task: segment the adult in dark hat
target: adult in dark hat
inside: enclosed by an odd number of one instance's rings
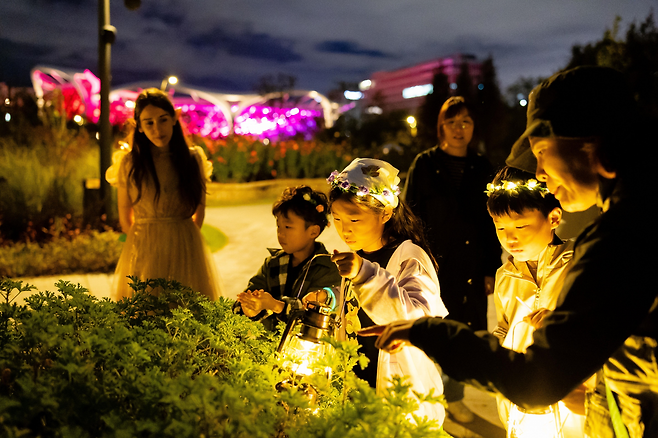
[[[645,134],[649,125],[639,112],[621,74],[615,70],[599,67],[580,67],[556,74],[536,87],[530,95],[527,129],[515,144],[507,161],[509,165],[535,172],[568,211],[581,211],[597,203],[603,212],[597,220],[585,228],[576,241],[575,254],[556,309],[543,320],[543,327],[535,332],[533,345],[523,354],[503,349],[492,335],[475,333],[463,324],[438,318],[426,318],[396,323],[370,332],[381,333],[376,346],[392,352],[408,342],[422,349],[439,364],[449,376],[498,391],[518,405],[528,408],[550,405],[563,398],[591,375],[601,370],[598,390],[589,393],[586,433],[598,437],[628,436],[635,437],[658,437],[658,365],[656,361],[658,342],[658,288],[651,272],[658,265],[655,202],[655,141]]]

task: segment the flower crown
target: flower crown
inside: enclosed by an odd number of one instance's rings
[[[485,192],[488,197],[497,192],[504,191],[513,196],[518,196],[521,191],[537,191],[542,197],[549,193],[547,188],[534,179],[530,179],[521,184],[519,180],[518,182],[503,180],[501,180],[499,184],[488,183]]]
[[[357,185],[349,181],[346,172],[340,173],[335,169],[326,180],[334,188],[338,188],[346,192],[350,192],[360,196],[371,195],[377,199],[385,205],[390,204],[398,204],[393,200],[398,197],[400,193],[400,189],[397,185],[393,185],[389,188],[368,187],[364,185]]]
[[[324,206],[320,204],[318,204],[316,200],[313,199],[309,193],[305,193],[303,196],[304,200],[309,202],[313,205],[314,205],[317,212],[319,213],[323,213],[324,211]]]

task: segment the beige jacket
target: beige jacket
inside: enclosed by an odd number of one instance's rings
[[[498,325],[493,333],[501,339],[501,346],[519,352],[525,352],[527,347],[533,343],[534,328],[522,320],[531,312],[527,306],[533,311],[543,308],[555,310],[564,280],[568,271],[573,254],[574,241],[562,241],[556,236],[553,241],[539,256],[537,270],[537,282],[532,276],[525,262],[517,262],[510,256],[507,262],[496,272],[495,301]],[[582,438],[585,417],[570,412],[563,403],[559,402],[559,414],[562,425],[562,432],[565,438]],[[497,400],[499,415],[502,422],[506,424],[510,408],[510,402],[499,394]],[[521,298],[526,306],[521,304],[516,297]]]
[[[553,241],[539,256],[537,270],[537,282],[532,276],[525,262],[516,262],[511,255],[507,262],[497,270],[494,296],[497,318],[497,325],[493,333],[501,339],[501,345],[509,349],[519,352],[525,352],[526,348],[532,344],[534,329],[528,324],[522,321],[524,317],[533,311],[543,308],[551,310],[555,309],[564,280],[568,271],[569,262],[573,257],[573,241],[562,241],[556,237]],[[517,296],[524,302],[525,306],[518,301]]]

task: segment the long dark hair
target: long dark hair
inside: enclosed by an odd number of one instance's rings
[[[412,211],[402,199],[399,199],[398,206],[394,208],[390,219],[385,223],[382,238],[386,244],[394,242],[400,243],[405,240],[410,240],[425,251],[430,258],[436,271],[438,272],[438,265],[431,251],[424,234],[422,222]],[[382,214],[385,208],[384,204],[372,196],[368,195],[364,196],[359,196],[354,193],[345,191],[335,186],[330,192],[329,198],[330,206],[338,199],[343,199],[358,205],[362,205],[377,214]]]
[[[135,105],[134,116],[136,127],[133,137],[131,154],[132,166],[129,175],[133,180],[138,190],[137,202],[142,196],[142,183],[149,177],[155,187],[155,202],[159,201],[160,191],[160,185],[154,163],[152,152],[153,144],[144,133],[139,130],[141,113],[147,106],[152,105],[165,111],[175,118],[176,114],[173,104],[166,93],[155,88],[150,88],[142,91],[136,100]],[[190,215],[194,213],[201,202],[202,196],[205,191],[205,181],[202,175],[198,164],[190,152],[189,146],[183,133],[180,121],[177,121],[173,128],[173,133],[169,146],[173,167],[179,179],[179,186],[184,202],[189,203]]]

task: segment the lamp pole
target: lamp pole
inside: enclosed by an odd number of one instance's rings
[[[100,187],[102,203],[102,210],[106,215],[106,219],[108,223],[113,223],[115,218],[113,213],[111,192],[111,188],[105,177],[105,172],[111,166],[112,130],[109,116],[110,111],[109,96],[111,85],[110,65],[111,59],[111,46],[115,40],[116,36],[116,29],[110,25],[110,7],[109,0],[99,0],[98,10],[99,14],[99,76],[101,84],[100,95],[99,139],[100,151]]]
[[[116,38],[116,28],[110,24],[110,0],[99,0],[98,9],[99,49],[98,55],[99,69],[99,78],[101,83],[100,96],[99,136],[100,156],[100,192],[102,203],[102,209],[101,213],[105,213],[107,222],[112,224],[116,220],[112,203],[111,188],[105,177],[106,170],[110,167],[112,158],[112,128],[110,122],[110,109],[109,94],[111,87],[111,46]],[[125,6],[132,11],[140,7],[141,0],[124,0]]]

